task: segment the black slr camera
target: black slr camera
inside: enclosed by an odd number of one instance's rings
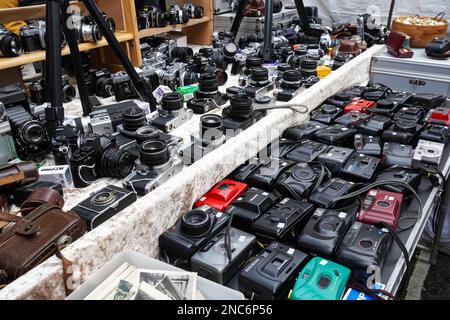
[[[241,131],[245,130],[260,120],[266,115],[265,112],[259,111],[255,111],[253,105],[253,100],[246,95],[242,94],[238,94],[232,98],[230,102],[230,106],[224,109],[222,114],[224,125],[225,130],[229,129],[234,131],[238,134],[236,131],[241,130]]]
[[[169,229],[162,234],[159,238],[159,243],[160,255],[163,260],[176,266],[182,266],[186,268],[190,268],[190,259],[194,253],[201,249],[204,245],[225,228],[229,220],[229,216],[208,206],[202,206],[186,213]]]
[[[166,93],[162,98],[161,104],[161,108],[158,108],[158,115],[151,120],[151,124],[161,130],[168,132],[172,131],[176,129],[181,125],[192,118],[193,114],[192,110],[184,107],[184,101],[183,97],[180,93],[176,92],[172,92],[170,93]]]
[[[114,94],[113,89],[113,83],[112,74],[108,70],[104,68],[105,69],[94,70],[90,70],[87,72],[86,79],[88,86],[89,95],[91,96],[96,95],[100,97],[106,98],[110,97]]]
[[[94,182],[97,178],[102,177],[124,178],[133,170],[134,164],[134,157],[129,151],[116,147],[114,136],[101,136],[94,134],[89,134],[82,137],[79,150],[74,151],[70,160],[70,165],[75,187],[80,188],[85,187]]]
[[[179,24],[183,24],[189,22],[191,14],[190,10],[191,9],[187,6],[180,7],[179,5],[172,5],[168,11],[167,13],[168,17],[169,24],[174,25]]]
[[[137,12],[138,18],[138,25],[140,30],[152,28],[157,28],[166,27],[168,23],[168,14],[155,7],[150,7],[146,6],[142,9]]]

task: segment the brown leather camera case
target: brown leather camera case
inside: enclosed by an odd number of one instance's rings
[[[59,208],[48,204],[45,204],[38,207],[24,218],[18,218],[16,222],[12,228],[3,232],[0,236],[0,272],[5,275],[7,282],[13,281],[44,261],[56,253],[57,243],[64,236],[69,236],[73,242],[81,237],[86,231],[86,223],[77,215],[70,212],[66,213]]]

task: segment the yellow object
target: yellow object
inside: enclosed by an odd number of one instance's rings
[[[290,290],[288,296],[289,301],[290,300],[293,290]]]
[[[21,27],[26,25],[26,23],[22,21],[16,21],[18,22],[14,22],[6,23],[5,25],[6,29],[19,35],[19,31]],[[19,1],[17,0],[0,0],[0,9],[3,8],[14,8],[19,6]]]
[[[326,66],[320,66],[318,67],[317,68],[317,74],[320,79],[322,79],[329,75],[331,73],[332,69]]]

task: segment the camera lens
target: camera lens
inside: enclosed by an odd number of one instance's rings
[[[101,159],[100,170],[101,175],[107,177],[119,178],[124,178],[133,171],[134,164],[134,160],[132,155],[129,151],[115,148],[108,148],[103,154]]]
[[[250,69],[258,67],[261,67],[263,63],[263,59],[259,57],[255,56],[251,56],[253,57],[248,57],[246,63],[246,68]]]
[[[253,102],[248,96],[240,94],[238,94],[231,99],[230,104],[230,114],[231,116],[242,117],[246,117],[250,116],[253,110]]]
[[[321,112],[324,114],[334,114],[338,112],[338,110],[336,106],[327,104],[322,107]]]
[[[36,81],[38,82],[34,82],[29,88],[30,92],[30,100],[34,103],[38,105],[42,105],[45,101],[44,92],[44,88],[42,85],[41,81]]]
[[[288,70],[283,73],[283,78],[281,82],[281,88],[287,90],[295,90],[299,89],[302,83],[302,73],[296,70]]]
[[[177,47],[173,49],[172,48],[171,55],[173,58],[177,58],[181,60],[186,63],[187,62],[191,60],[192,60],[194,54],[192,49],[188,47]]]
[[[46,136],[46,132],[45,128],[40,122],[36,121],[31,121],[24,123],[21,129],[21,135],[24,142],[31,145],[37,145],[41,143],[42,143]]]
[[[219,87],[218,81],[215,75],[210,73],[203,73],[205,74],[201,74],[199,81],[199,89],[196,94],[197,98],[212,98],[212,99],[216,98],[216,97],[218,93],[218,85]]]
[[[200,122],[200,130],[203,138],[203,135],[204,137],[206,132],[208,136],[214,137],[223,135],[224,128],[223,123],[223,119],[221,116],[213,114],[209,114],[211,115],[205,115],[201,117]]]
[[[266,86],[269,82],[269,76],[268,69],[264,68],[258,68],[260,67],[251,69],[251,77],[250,84],[253,86],[258,87],[262,87]]]
[[[62,92],[63,102],[66,103],[70,102],[74,100],[76,96],[76,88],[70,85],[64,85]]]
[[[236,54],[238,50],[238,47],[233,43],[227,43],[223,48],[223,52],[226,58],[231,60],[232,59],[233,59]]]
[[[111,204],[115,202],[117,198],[117,195],[113,192],[102,192],[97,194],[92,197],[91,202],[92,205],[95,206],[106,206]]]
[[[302,75],[305,79],[306,78],[313,76],[317,76],[317,70],[318,62],[315,60],[310,59],[308,58],[309,59],[304,59],[301,63],[301,69]]]
[[[187,71],[184,75],[183,79],[183,83],[185,86],[194,84],[198,83],[198,77],[197,73],[189,71]]]
[[[134,138],[138,141],[136,142],[141,143],[148,140],[155,140],[159,139],[160,135],[161,132],[156,128],[151,126],[145,126],[137,129]]]
[[[139,128],[144,126],[148,123],[147,122],[146,116],[144,110],[138,107],[132,107],[127,109],[122,112],[122,116],[123,128],[128,131],[133,132],[134,132]]]
[[[183,103],[183,96],[179,93],[172,92],[172,93],[165,93],[162,99],[162,108],[165,110],[170,111],[174,111],[182,109],[184,104]]]
[[[111,97],[113,94],[113,81],[111,78],[103,77],[99,79],[98,80],[95,85],[95,93],[97,96],[104,97]]]
[[[181,232],[185,235],[192,237],[199,237],[205,235],[210,229],[213,222],[209,214],[201,210],[192,210],[183,215],[181,223]]]
[[[141,145],[140,154],[140,158],[143,164],[151,167],[161,165],[166,163],[170,160],[170,156],[169,151],[166,144],[162,141],[146,141]]]
[[[2,55],[8,57],[14,57],[19,56],[22,52],[23,48],[19,37],[15,34],[10,32],[4,31],[2,32],[6,32],[4,34],[0,34],[0,55]]]

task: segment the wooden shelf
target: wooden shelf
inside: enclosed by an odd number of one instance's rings
[[[199,19],[192,19],[188,22],[184,24],[170,25],[166,27],[160,28],[152,28],[139,31],[139,38],[143,38],[153,36],[160,34],[185,28],[190,27],[209,22],[211,21],[211,17],[205,16]]]
[[[46,56],[45,51],[41,50],[35,52],[22,54],[21,56],[12,58],[10,57],[4,57],[0,58],[0,70],[16,67],[18,66],[45,60]],[[79,46],[80,51],[84,52],[103,47],[108,46],[107,40],[103,39],[104,40],[94,43],[81,43]],[[128,41],[134,39],[134,35],[132,33],[118,32],[117,31],[116,36],[119,42],[123,42]],[[62,55],[70,55],[70,50],[68,46],[62,49]]]

